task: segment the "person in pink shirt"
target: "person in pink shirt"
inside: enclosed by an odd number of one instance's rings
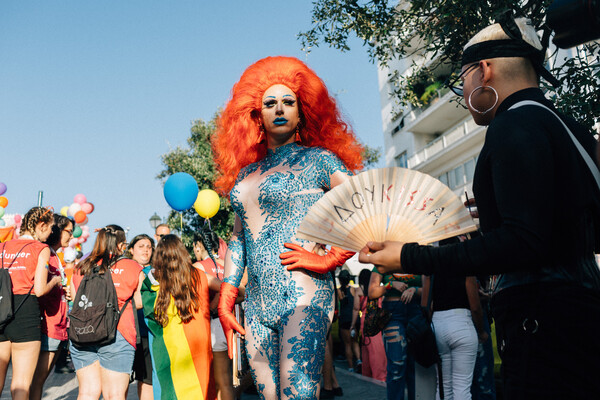
[[[58,214],[54,214],[54,224],[50,235],[45,242],[50,248],[50,256],[48,266],[48,281],[61,276],[62,286],[54,286],[50,292],[38,299],[42,320],[41,325],[42,333],[41,350],[30,391],[30,400],[41,400],[43,391],[43,385],[55,363],[59,354],[63,350],[68,339],[67,326],[67,315],[68,307],[66,294],[63,288],[66,284],[66,279],[61,261],[56,251],[63,247],[67,247],[73,234],[74,224],[69,218]]]

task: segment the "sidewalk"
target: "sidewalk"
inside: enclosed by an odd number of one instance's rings
[[[343,366],[346,363],[336,361],[336,375],[339,383],[343,390],[344,394],[343,398],[349,400],[357,399],[364,400],[380,400],[386,398],[386,388],[384,383],[363,376],[355,373],[348,372]],[[67,374],[56,374],[52,371],[44,387],[44,392],[43,399],[54,400],[76,400],[78,392],[78,385],[75,373]],[[0,400],[11,399],[10,390],[10,385],[12,374],[11,368],[9,367],[5,383],[5,387],[0,397]],[[133,400],[137,399],[137,385],[134,383],[130,385],[127,400]],[[260,398],[256,395],[243,394],[242,400],[252,400]]]

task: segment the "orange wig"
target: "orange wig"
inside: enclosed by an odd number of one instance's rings
[[[324,83],[306,64],[296,58],[279,56],[261,59],[247,68],[232,89],[231,98],[220,117],[216,134],[213,140],[213,147],[217,168],[221,174],[215,183],[216,190],[226,196],[232,188],[239,171],[244,167],[265,157],[267,150],[266,141],[260,141],[262,97],[266,90],[276,84],[283,84],[292,90],[297,96],[301,117],[300,130],[301,144],[310,147],[319,146],[329,150],[338,156],[349,170],[356,171],[362,168],[362,148],[348,124],[343,121],[334,99],[330,96]]]

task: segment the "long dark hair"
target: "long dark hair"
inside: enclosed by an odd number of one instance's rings
[[[197,232],[194,236],[194,243],[199,242],[202,244],[208,253],[216,268],[218,268],[218,266],[214,256],[214,252],[218,251],[219,245],[219,240],[218,235],[207,226],[205,226]]]
[[[368,269],[362,269],[359,274],[358,282],[365,296],[368,296],[368,291],[371,274],[371,271]]]
[[[126,241],[125,231],[120,226],[112,224],[105,227],[99,230],[93,249],[89,256],[79,264],[77,268],[80,274],[85,275],[91,272],[95,267],[99,267],[99,273],[103,273],[110,269],[115,262],[119,259],[120,255],[118,245]]]
[[[162,237],[157,246],[153,259],[153,275],[160,285],[154,311],[156,321],[163,327],[167,325],[169,321],[167,312],[172,296],[176,308],[183,323],[189,322],[193,317],[193,313],[198,311],[202,305],[202,300],[200,296],[200,271],[193,267],[191,259],[184,245],[177,236],[170,234]]]
[[[45,243],[49,245],[50,247],[54,247],[60,243],[62,231],[71,223],[75,228],[75,222],[71,219],[62,215],[55,213],[53,216],[54,220],[54,224],[53,224],[51,232]]]

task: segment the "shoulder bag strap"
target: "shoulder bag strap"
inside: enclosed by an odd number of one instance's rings
[[[13,312],[13,315],[17,315],[16,314],[20,309],[24,303],[29,297],[34,287],[34,285],[32,285],[27,294],[27,297],[23,298],[17,307]],[[19,254],[23,251],[24,248],[28,246],[33,243],[30,243],[32,242],[24,244],[21,249],[16,253],[15,257],[8,266],[7,269],[9,269],[16,260],[17,259]],[[4,256],[2,256],[2,268],[4,268]]]
[[[529,100],[525,100],[515,104],[508,109],[510,110],[515,109],[522,106],[531,105],[538,106],[543,108],[547,110],[555,116],[561,123],[569,135],[574,144],[584,160],[591,172],[600,191],[600,171],[597,166],[592,159],[579,142],[575,137],[572,132],[561,118],[551,109],[541,103]]]

